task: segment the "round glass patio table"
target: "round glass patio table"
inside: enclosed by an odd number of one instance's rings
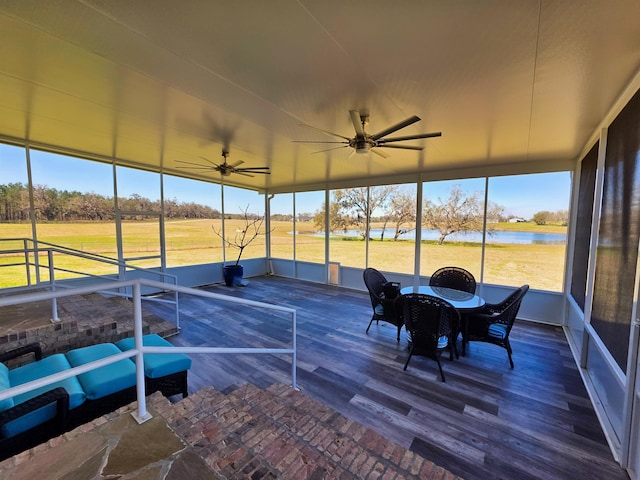
[[[418,286],[403,287],[399,293],[404,294],[416,293],[429,295],[440,298],[449,302],[454,308],[462,313],[480,309],[485,305],[484,299],[478,295],[458,290],[443,287],[433,286],[422,285]]]

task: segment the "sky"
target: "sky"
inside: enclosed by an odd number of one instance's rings
[[[505,212],[528,220],[538,211],[569,210],[571,176],[569,172],[554,173],[495,177],[489,178],[489,201],[505,207]],[[31,162],[33,182],[37,185],[44,185],[61,190],[91,192],[106,196],[113,196],[112,183],[113,173],[111,165],[72,158],[60,155],[31,150]],[[221,210],[220,185],[188,180],[178,177],[164,176],[164,199],[175,199],[181,202],[192,202],[206,205]],[[160,199],[160,178],[155,174],[124,167],[117,167],[118,197],[128,197],[135,193],[152,200]],[[26,162],[23,148],[0,144],[0,184],[19,182],[27,184]],[[255,192],[224,186],[225,212],[236,213],[248,207],[249,213],[262,213],[265,198]],[[433,200],[447,197],[452,186],[459,184],[465,191],[478,192],[483,196],[485,182],[483,178],[434,182],[426,184],[423,195]],[[316,212],[325,200],[324,192],[305,192],[296,194],[296,212],[301,213]],[[292,213],[292,194],[277,195],[271,202],[271,213]],[[416,189],[414,185],[406,185],[402,188]]]

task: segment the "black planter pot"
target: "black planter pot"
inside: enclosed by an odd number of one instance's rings
[[[243,265],[227,265],[223,266],[223,274],[226,286],[239,286],[243,285]]]

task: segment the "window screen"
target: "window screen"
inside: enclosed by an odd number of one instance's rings
[[[578,198],[576,232],[574,247],[571,289],[571,295],[584,312],[585,295],[589,253],[595,183],[599,143],[596,143],[582,161],[580,179]]]
[[[638,179],[640,154],[640,90],[612,123],[608,133],[602,208],[596,257],[596,269],[593,308],[591,323],[622,370],[626,372],[626,365],[628,349],[638,246],[640,235],[640,179]]]

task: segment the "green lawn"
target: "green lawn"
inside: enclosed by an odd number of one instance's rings
[[[560,291],[562,287],[565,250],[565,245],[488,244],[485,251],[484,282],[518,286],[527,282],[532,288]],[[223,261],[221,240],[213,234],[212,227],[220,228],[220,220],[179,220],[165,222],[168,266],[173,266]],[[107,223],[38,224],[39,240],[113,257],[117,257],[115,225]],[[422,242],[420,267],[422,275],[428,275],[441,266],[456,265],[466,268],[479,278],[481,259],[481,248],[477,243],[449,242],[439,245],[434,242]],[[369,242],[369,265],[384,271],[413,273],[415,242],[386,240]],[[130,222],[122,226],[126,257],[155,255],[159,253],[158,224],[151,222]],[[338,237],[330,241],[329,260],[347,266],[363,268],[365,264],[365,242],[357,239],[345,240]],[[297,231],[303,234],[296,236],[297,260],[325,263],[324,238],[313,236],[313,224],[296,223]],[[272,257],[289,259],[293,257],[292,222],[272,222]],[[88,271],[99,274],[114,273],[116,268],[72,257],[56,255],[55,265],[69,270]],[[566,233],[566,227],[552,225],[540,226],[531,223],[495,224],[496,229],[505,230],[534,231],[542,233]],[[0,287],[22,285],[25,281],[24,267],[5,267],[0,270]],[[30,226],[24,224],[0,224],[0,238],[29,236]],[[261,257],[265,255],[264,237],[260,236],[244,251],[243,258]],[[22,257],[0,255],[0,265],[24,261]],[[242,223],[232,220],[226,223],[226,234],[233,234]],[[148,267],[160,265],[158,259],[136,261],[136,265]],[[0,242],[0,249],[21,248],[17,242]],[[227,250],[227,262],[235,260],[237,250]],[[56,278],[66,278],[74,275],[61,272],[56,274]],[[41,275],[47,279],[47,272],[41,270]],[[47,264],[44,256],[40,263]]]

